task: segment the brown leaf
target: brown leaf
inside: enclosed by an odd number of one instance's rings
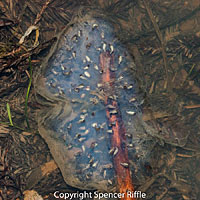
[[[27,191],[23,191],[25,192],[23,193],[25,197],[24,196],[24,200],[43,200],[42,196],[39,195],[36,191],[32,190],[25,190]]]
[[[42,166],[41,165],[42,176],[44,176],[48,174],[49,173],[50,173],[56,169],[57,169],[57,166],[55,162],[53,161],[55,160],[52,160],[46,163]]]

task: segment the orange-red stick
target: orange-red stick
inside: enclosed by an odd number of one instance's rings
[[[112,105],[117,108],[118,114],[114,115],[110,115],[109,110],[106,111],[107,115],[108,118],[110,123],[116,123],[114,124],[116,125],[112,126],[113,134],[111,139],[111,143],[112,147],[118,148],[118,152],[114,157],[114,162],[118,185],[119,191],[121,193],[125,193],[125,198],[124,196],[123,200],[128,200],[135,199],[126,196],[127,191],[131,191],[132,192],[134,191],[134,187],[131,178],[129,167],[125,167],[120,163],[128,163],[128,152],[126,146],[122,148],[124,142],[125,145],[125,129],[122,121],[120,116],[120,112],[117,106],[118,106],[116,100],[112,100],[112,101],[108,103]],[[114,54],[110,55],[110,53],[109,52],[105,52],[100,54],[100,66],[103,71],[102,78],[102,82],[112,88],[113,80],[113,72],[110,71],[110,66],[112,66],[114,62]],[[105,103],[107,106],[108,102],[108,96],[106,96],[105,99]]]

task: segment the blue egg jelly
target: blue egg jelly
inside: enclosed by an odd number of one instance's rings
[[[141,117],[141,111],[137,99],[136,83],[134,82],[133,70],[135,66],[133,61],[126,50],[115,36],[112,26],[107,22],[102,19],[97,18],[85,17],[66,29],[59,37],[57,47],[53,47],[53,51],[43,64],[35,82],[35,88],[37,93],[48,106],[41,109],[38,118],[39,132],[47,143],[54,158],[61,170],[63,176],[67,184],[77,188],[90,190],[113,191],[120,187],[119,184],[126,181],[129,174],[134,185],[138,178],[142,180],[139,174],[141,168],[137,167],[148,151],[145,147],[140,145],[141,139],[145,133],[139,124]]]

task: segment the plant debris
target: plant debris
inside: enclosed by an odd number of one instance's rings
[[[200,13],[200,5],[198,1],[194,0],[189,1],[185,0],[176,1],[170,0],[163,1],[159,0],[146,1],[128,0],[121,1],[117,0],[85,0],[27,1],[1,0],[0,5],[0,199],[23,199],[25,190],[34,190],[44,199],[54,199],[53,194],[57,189],[63,192],[73,192],[78,189],[66,185],[58,168],[53,164],[46,168],[46,164],[53,162],[51,155],[46,144],[38,134],[34,112],[42,107],[35,101],[33,87],[30,91],[27,103],[27,110],[30,130],[27,130],[26,118],[24,114],[27,89],[30,78],[27,73],[29,68],[29,57],[31,57],[32,68],[34,73],[48,53],[52,45],[56,40],[56,34],[62,31],[64,27],[70,23],[76,13],[96,12],[100,9],[105,17],[113,23],[116,35],[125,46],[135,61],[136,67],[135,72],[140,87],[141,95],[140,103],[143,107],[143,119],[153,130],[157,130],[154,136],[156,143],[152,150],[155,153],[149,154],[149,161],[144,164],[145,168],[143,174],[148,181],[141,184],[142,180],[141,176],[136,189],[145,192],[149,200],[154,199],[160,200],[173,199],[179,200],[186,199],[200,199],[199,185],[200,181],[200,150],[199,146],[200,136],[199,104],[200,100],[200,68],[199,64],[200,58],[200,24],[198,20]],[[13,126],[9,126],[9,121],[6,104],[10,106]],[[178,143],[166,144],[170,137],[177,139]],[[40,171],[42,175],[31,179],[35,173]],[[129,145],[128,148],[137,151],[137,146]],[[91,79],[91,74],[86,73],[83,78]],[[106,178],[108,166],[102,172]],[[130,165],[134,165],[133,159],[129,157]],[[109,44],[104,44],[103,49],[109,48]],[[70,76],[71,71],[66,71],[66,77]],[[180,141],[180,133],[186,136]],[[95,148],[95,141],[91,141],[91,146]],[[123,58],[119,58],[119,63],[123,62]],[[100,69],[99,65],[95,67],[96,71]],[[103,100],[105,95],[98,96]],[[86,61],[93,60],[89,56]],[[80,151],[86,151],[84,146]],[[90,43],[86,46],[90,50]],[[17,129],[16,125],[24,130]],[[93,162],[94,167],[99,166]],[[134,102],[134,96],[130,102]],[[99,129],[98,124],[94,128]],[[41,169],[45,169],[43,175]],[[19,44],[20,38],[23,42]],[[72,55],[77,56],[77,52]],[[97,28],[95,24],[93,29]],[[123,163],[124,167],[128,165]]]

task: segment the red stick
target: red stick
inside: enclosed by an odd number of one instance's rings
[[[133,192],[134,191],[134,187],[131,179],[130,170],[128,166],[122,166],[124,162],[125,163],[129,164],[128,159],[128,151],[126,147],[126,146],[122,148],[124,142],[125,145],[125,139],[126,141],[125,135],[126,131],[121,118],[119,109],[116,100],[112,100],[108,102],[108,96],[106,96],[105,99],[105,103],[107,106],[109,102],[112,106],[116,107],[117,112],[118,113],[114,115],[110,115],[110,113],[108,109],[106,111],[108,119],[110,123],[115,123],[115,124],[112,128],[113,134],[111,139],[111,143],[112,147],[116,147],[114,148],[119,150],[118,151],[116,155],[113,156],[114,164],[117,177],[117,181],[120,194],[121,193],[125,193],[125,198],[124,196],[123,200],[127,200],[134,199],[134,198],[127,197],[126,193],[129,191]],[[102,81],[104,85],[106,85],[112,88],[108,88],[112,91],[113,85],[114,79],[113,81],[114,73],[115,72],[110,71],[110,66],[111,68],[114,62],[114,54],[110,54],[109,52],[105,52],[100,54],[100,66],[103,71],[102,77]]]

